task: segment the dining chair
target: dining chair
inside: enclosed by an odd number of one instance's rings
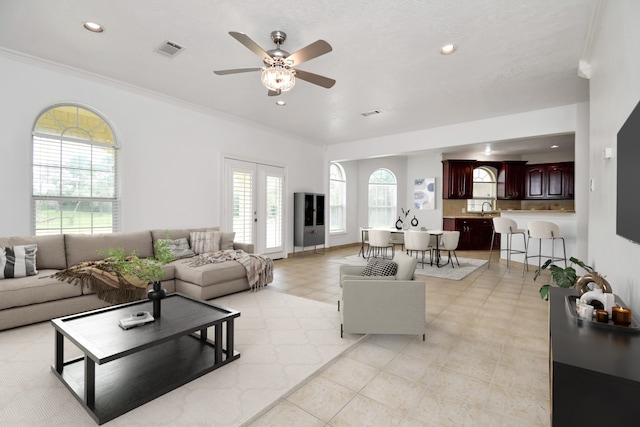
[[[431,251],[434,247],[431,243],[432,237],[427,231],[417,231],[409,230],[404,233],[404,246],[411,256],[415,250],[417,259],[418,253],[422,253],[421,262],[422,267],[424,268],[425,256],[426,252],[429,251],[430,259],[432,264],[432,255]]]
[[[445,265],[451,262],[451,267],[455,269],[453,261],[451,257],[452,253],[455,257],[456,262],[459,267],[460,265],[457,256],[456,251],[459,241],[460,231],[443,231],[440,240],[440,251],[447,251],[448,255],[448,259]]]
[[[372,229],[368,230],[369,240],[369,245],[368,258],[370,258],[372,253],[374,258],[380,256],[384,259],[387,254],[387,249],[390,248],[392,249],[392,258],[395,253],[395,246],[391,242],[391,232],[387,230],[380,230]]]

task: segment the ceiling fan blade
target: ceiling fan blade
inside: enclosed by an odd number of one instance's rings
[[[241,73],[257,71],[261,71],[263,69],[261,68],[244,68],[240,69],[217,70],[213,72],[218,75],[223,75]]]
[[[243,33],[230,31],[229,34],[238,41],[257,55],[263,60],[266,58],[270,58],[270,55],[249,37]]]
[[[296,69],[295,77],[299,78],[306,81],[323,87],[328,89],[332,87],[336,82],[335,80],[323,76],[308,72]]]
[[[269,90],[268,92],[268,96],[279,96],[281,94],[281,90],[273,91],[274,90]]]
[[[332,51],[332,47],[326,41],[322,40],[318,40],[292,54],[286,58],[286,62],[291,66],[296,66],[322,55],[328,53]]]

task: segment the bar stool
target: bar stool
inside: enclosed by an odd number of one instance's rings
[[[506,234],[506,249],[500,249],[500,251],[507,251],[507,272],[510,272],[511,254],[526,254],[527,243],[526,234],[526,230],[517,228],[517,224],[513,219],[498,217],[493,217],[493,231],[491,240],[490,253],[488,264],[488,269],[490,268],[492,251],[496,234]],[[524,246],[524,250],[516,250],[512,249],[512,238],[514,234],[521,234],[523,239]],[[523,277],[524,275],[524,270],[525,266],[523,263]]]
[[[528,264],[527,260],[530,258],[538,258],[539,264],[534,280],[537,278],[541,270],[541,261],[542,257],[550,259],[552,262],[556,261],[563,260],[565,264],[565,269],[567,266],[566,249],[564,236],[560,232],[559,227],[555,223],[544,221],[530,221],[527,223],[528,233],[527,247],[525,257],[525,262],[528,272]],[[531,248],[528,240],[532,238],[539,239],[539,248],[538,255],[529,255],[527,251]],[[541,254],[542,242],[543,239],[551,239],[551,256],[543,255]],[[555,240],[561,240],[563,249],[563,257],[555,257]]]

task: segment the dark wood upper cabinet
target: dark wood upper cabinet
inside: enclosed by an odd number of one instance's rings
[[[475,161],[469,160],[443,160],[443,199],[469,199],[473,197],[473,172]]]
[[[503,161],[498,168],[497,187],[497,198],[500,200],[516,200],[525,198],[525,187],[526,165],[526,161]]]
[[[525,185],[526,199],[543,199],[545,196],[544,187],[545,189],[545,177],[546,169],[545,165],[529,165],[526,167],[525,178]]]
[[[548,164],[526,165],[525,180],[525,187],[526,199],[574,199],[574,162],[560,162],[562,163]]]

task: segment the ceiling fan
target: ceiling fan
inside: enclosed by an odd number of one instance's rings
[[[276,96],[293,88],[295,84],[296,77],[300,79],[325,88],[331,88],[336,82],[335,80],[316,74],[293,68],[305,62],[332,51],[332,47],[325,40],[318,40],[292,54],[285,51],[280,48],[286,39],[286,34],[282,31],[271,31],[271,37],[277,48],[266,51],[245,34],[231,31],[229,34],[261,58],[265,66],[258,68],[244,68],[213,71],[218,75],[223,75],[258,71],[262,72],[261,77],[262,83],[268,90],[268,96]]]

